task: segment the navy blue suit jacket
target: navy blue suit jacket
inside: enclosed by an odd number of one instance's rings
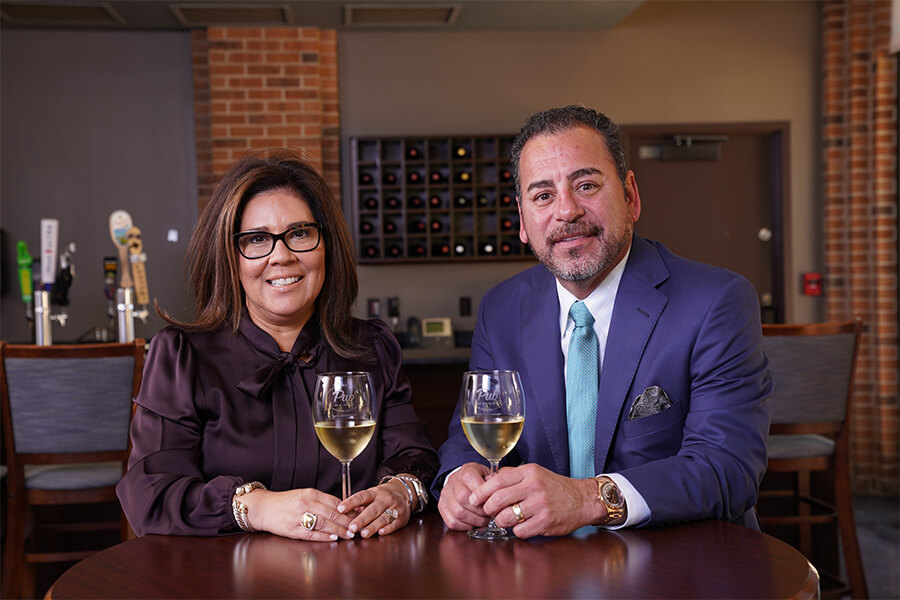
[[[762,350],[759,306],[755,290],[748,280],[730,271],[677,257],[661,244],[635,236],[614,304],[599,387],[595,448],[595,473],[622,473],[644,497],[651,511],[650,524],[717,518],[758,527],[753,509],[767,461],[766,442],[770,418],[767,399],[771,386],[766,359]],[[482,300],[472,342],[471,369],[511,369],[520,371],[526,399],[526,418],[522,438],[503,464],[536,463],[568,477],[569,469],[563,357],[560,344],[559,307],[555,278],[542,264],[511,277],[488,292]],[[447,472],[465,463],[485,461],[470,448],[455,413],[446,443],[440,449],[441,468],[435,483],[436,496]],[[629,410],[634,399],[650,386],[660,386],[671,399],[671,407],[654,415],[629,421]]]

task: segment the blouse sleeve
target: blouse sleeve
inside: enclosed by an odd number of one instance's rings
[[[417,418],[412,402],[412,391],[407,377],[402,368],[402,352],[399,344],[385,323],[373,319],[369,324],[384,383],[384,403],[381,417],[383,425],[381,437],[382,459],[377,470],[378,481],[385,476],[403,472],[416,475],[428,490],[438,468],[437,454],[427,432],[427,427]]]
[[[198,410],[198,394],[202,393],[202,385],[197,376],[197,366],[187,334],[168,327],[153,338],[145,365],[141,390],[135,400],[137,405],[131,428],[132,450],[127,471],[117,486],[117,494],[130,524],[136,534],[215,535],[237,531],[231,508],[231,501],[234,490],[242,481],[232,476],[219,476],[205,482],[200,468],[202,417]]]

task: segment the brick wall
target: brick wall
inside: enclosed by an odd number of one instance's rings
[[[898,121],[897,55],[889,54],[891,1],[827,0],[823,5],[823,188],[825,284],[825,317],[829,320],[841,320],[860,315],[866,322],[851,409],[851,445],[854,489],[859,492],[893,494],[898,493],[898,426],[900,419],[898,412],[898,206],[897,173]]]
[[[340,144],[336,31],[311,28],[271,28],[219,27],[192,31],[192,49],[195,125],[198,183],[198,200],[201,207],[207,202],[217,182],[229,165],[249,151],[277,147],[289,147],[298,150],[319,169],[336,194],[340,197]]]

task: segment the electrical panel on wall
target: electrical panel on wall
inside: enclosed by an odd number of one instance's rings
[[[360,137],[351,139],[352,214],[351,221],[360,263],[378,263],[449,260],[502,260],[532,258],[530,250],[520,242],[514,183],[508,160],[514,136],[430,136],[426,137]]]

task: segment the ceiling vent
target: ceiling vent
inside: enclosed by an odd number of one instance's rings
[[[66,2],[46,3],[4,2],[0,7],[0,16],[4,21],[21,25],[47,26],[52,25],[91,26],[121,26],[126,24],[124,20],[110,5],[104,2]]]
[[[239,26],[275,26],[294,25],[293,16],[289,6],[282,4],[239,4],[179,3],[169,5],[170,9],[182,26],[189,27],[222,26],[232,25]]]
[[[445,27],[453,24],[459,13],[461,7],[457,4],[351,4],[344,7],[344,22],[345,26],[370,27]]]

